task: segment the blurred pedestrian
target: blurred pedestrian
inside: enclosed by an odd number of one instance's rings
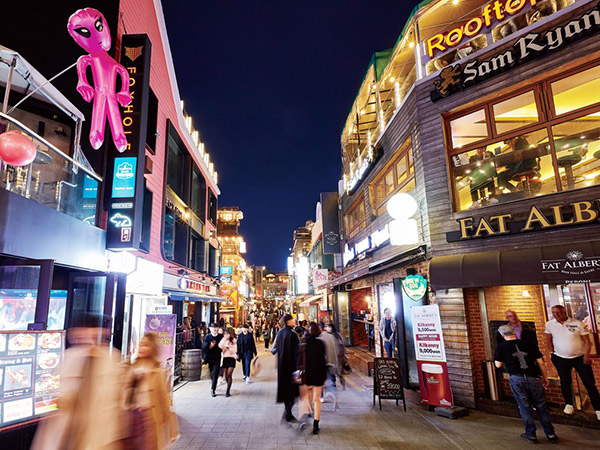
[[[129,412],[128,428],[130,435],[124,442],[124,448],[135,450],[159,450],[167,448],[177,439],[178,434],[177,417],[171,410],[171,401],[167,389],[167,380],[165,371],[161,368],[158,359],[158,340],[155,333],[146,333],[140,342],[138,357],[131,367],[126,386],[126,400],[125,404]]]
[[[279,332],[277,336],[278,377],[277,394],[277,403],[284,403],[285,410],[283,418],[288,422],[296,420],[292,413],[292,409],[295,399],[299,394],[298,386],[292,383],[292,374],[297,370],[298,358],[298,335],[294,332],[295,320],[291,314],[285,314],[282,319],[285,326]]]
[[[347,360],[345,340],[343,336],[338,332],[333,324],[330,323],[325,326],[327,332],[331,334],[334,337],[336,345],[337,361],[338,361],[337,368],[337,373],[332,377],[335,385],[338,378],[344,390],[345,388],[345,380],[343,374],[344,369],[348,364]]]
[[[60,390],[57,401],[59,410],[40,424],[32,446],[33,450],[50,450],[61,449],[74,450],[119,449],[126,431],[123,425],[124,412],[122,408],[123,370],[118,364],[121,354],[115,349],[110,350],[105,344],[105,332],[100,325],[103,319],[100,315],[88,313],[74,318],[72,327],[67,333],[71,347],[66,350],[64,362],[60,376]]]
[[[273,332],[274,334],[273,324],[270,322],[266,322],[265,326],[263,329],[263,337],[265,345],[265,351],[268,351],[271,340],[274,340],[274,337]]]
[[[224,333],[223,338],[219,341],[219,346],[223,352],[223,360],[222,364],[223,374],[227,383],[226,397],[230,397],[230,392],[232,384],[232,378],[235,367],[236,358],[238,351],[237,346],[237,342],[233,328],[229,327]]]
[[[204,364],[208,364],[212,382],[211,385],[211,393],[212,397],[216,397],[216,388],[220,371],[222,350],[218,345],[224,335],[219,333],[220,329],[218,323],[210,323],[210,333],[206,336],[202,347]]]
[[[250,384],[251,365],[253,357],[258,354],[257,353],[256,345],[253,336],[249,331],[249,324],[244,324],[242,328],[242,334],[238,336],[237,347],[238,359],[241,360],[243,372],[243,381]]]
[[[192,332],[191,320],[189,316],[187,316],[183,318],[182,329],[182,337],[183,347],[187,349],[191,348]]]
[[[319,338],[322,333],[320,328],[315,322],[311,322],[308,327],[306,337],[301,341],[298,362],[299,369],[302,374],[301,386],[300,387],[302,411],[300,413],[302,426],[306,418],[308,410],[314,411],[313,430],[313,434],[318,434],[320,431],[319,425],[321,412],[321,404],[320,399],[324,384],[327,378],[326,351],[326,344]]]
[[[319,322],[320,333],[318,339],[325,344],[327,373],[327,381],[324,386],[323,399],[324,401],[328,397],[332,399],[334,411],[337,407],[336,382],[337,366],[338,366],[336,345],[334,337],[325,331],[325,325],[323,321]]]

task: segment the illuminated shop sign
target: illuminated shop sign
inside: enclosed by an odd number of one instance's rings
[[[425,41],[425,50],[430,59],[438,52],[443,52],[450,48],[457,47],[466,39],[472,38],[480,33],[483,28],[488,28],[501,22],[522,11],[527,5],[536,6],[537,0],[496,0],[485,5],[481,10],[480,15],[472,18],[464,23],[460,26],[451,30],[446,33],[440,33],[433,36]]]
[[[466,63],[460,63],[444,68],[440,73],[438,79],[434,81],[434,89],[430,93],[431,100],[435,102],[452,94],[463,90],[473,85],[536,57],[563,49],[565,45],[598,31],[600,27],[600,11],[596,8],[581,16],[544,33],[529,33],[519,39],[508,49],[485,60],[476,59]]]
[[[151,44],[147,36],[143,34],[122,36],[120,62],[129,73],[129,90],[133,101],[122,110],[122,124],[127,140],[127,145],[122,154],[115,146],[109,145],[107,149],[107,181],[105,185],[105,196],[108,215],[106,247],[112,250],[135,249],[140,248],[143,209],[144,185],[144,166],[146,142],[149,88]]]
[[[486,217],[469,217],[458,219],[459,231],[447,233],[447,242],[453,242],[463,240],[506,235],[534,231],[549,230],[564,227],[598,223],[600,216],[600,200],[593,201],[582,201],[570,203],[565,205],[561,204],[543,208],[534,205],[529,210],[525,220],[516,220],[512,213],[498,214]]]
[[[345,181],[345,189],[348,194],[352,194],[359,185],[362,180],[368,175],[372,168],[382,155],[381,147],[374,152],[371,150],[368,152],[367,157],[360,162],[355,170],[351,172],[349,177]]]
[[[221,266],[220,271],[222,275],[232,275],[233,271],[233,267],[231,266]]]
[[[343,256],[344,267],[353,260],[371,250],[373,250],[389,242],[390,240],[389,224],[387,224],[381,229],[376,231],[358,242],[353,246],[345,245]]]

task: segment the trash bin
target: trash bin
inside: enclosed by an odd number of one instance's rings
[[[200,380],[201,376],[201,372],[202,354],[200,349],[188,349],[183,351],[182,356],[181,373],[183,381],[196,381]]]

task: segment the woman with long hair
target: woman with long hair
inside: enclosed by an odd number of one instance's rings
[[[320,431],[319,424],[321,412],[321,404],[320,400],[324,384],[327,377],[327,372],[325,352],[325,344],[317,338],[321,333],[320,327],[315,322],[311,322],[308,326],[306,335],[302,340],[300,346],[298,366],[302,374],[300,392],[302,403],[306,409],[305,415],[309,414],[312,406],[314,413],[313,430],[313,434],[318,434]],[[300,424],[301,428],[304,424],[305,416]]]
[[[161,450],[169,447],[171,443],[175,441],[178,435],[177,417],[171,411],[170,398],[167,391],[167,380],[165,372],[160,366],[158,359],[158,339],[155,333],[146,333],[139,344],[138,357],[131,367],[127,386],[126,405],[130,412],[129,416],[132,423],[129,424],[129,429],[132,433],[128,440],[126,448],[137,450]]]
[[[345,380],[343,376],[344,367],[348,367],[348,362],[346,352],[345,340],[343,336],[337,331],[335,325],[331,323],[326,325],[325,330],[329,333],[335,338],[337,358],[338,362],[335,375],[333,375],[333,380],[334,386],[336,381],[336,376],[338,378],[343,388],[346,389]]]
[[[230,391],[232,384],[232,380],[233,372],[235,368],[237,351],[237,342],[233,328],[228,327],[224,334],[223,339],[218,343],[223,353],[223,361],[222,363],[223,375],[226,380],[227,384],[226,397],[230,397]]]

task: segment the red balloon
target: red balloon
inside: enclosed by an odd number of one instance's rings
[[[29,138],[22,133],[16,130],[11,130],[0,135],[0,158],[6,163],[15,166],[25,166],[31,164],[34,160],[37,153],[35,145]]]

